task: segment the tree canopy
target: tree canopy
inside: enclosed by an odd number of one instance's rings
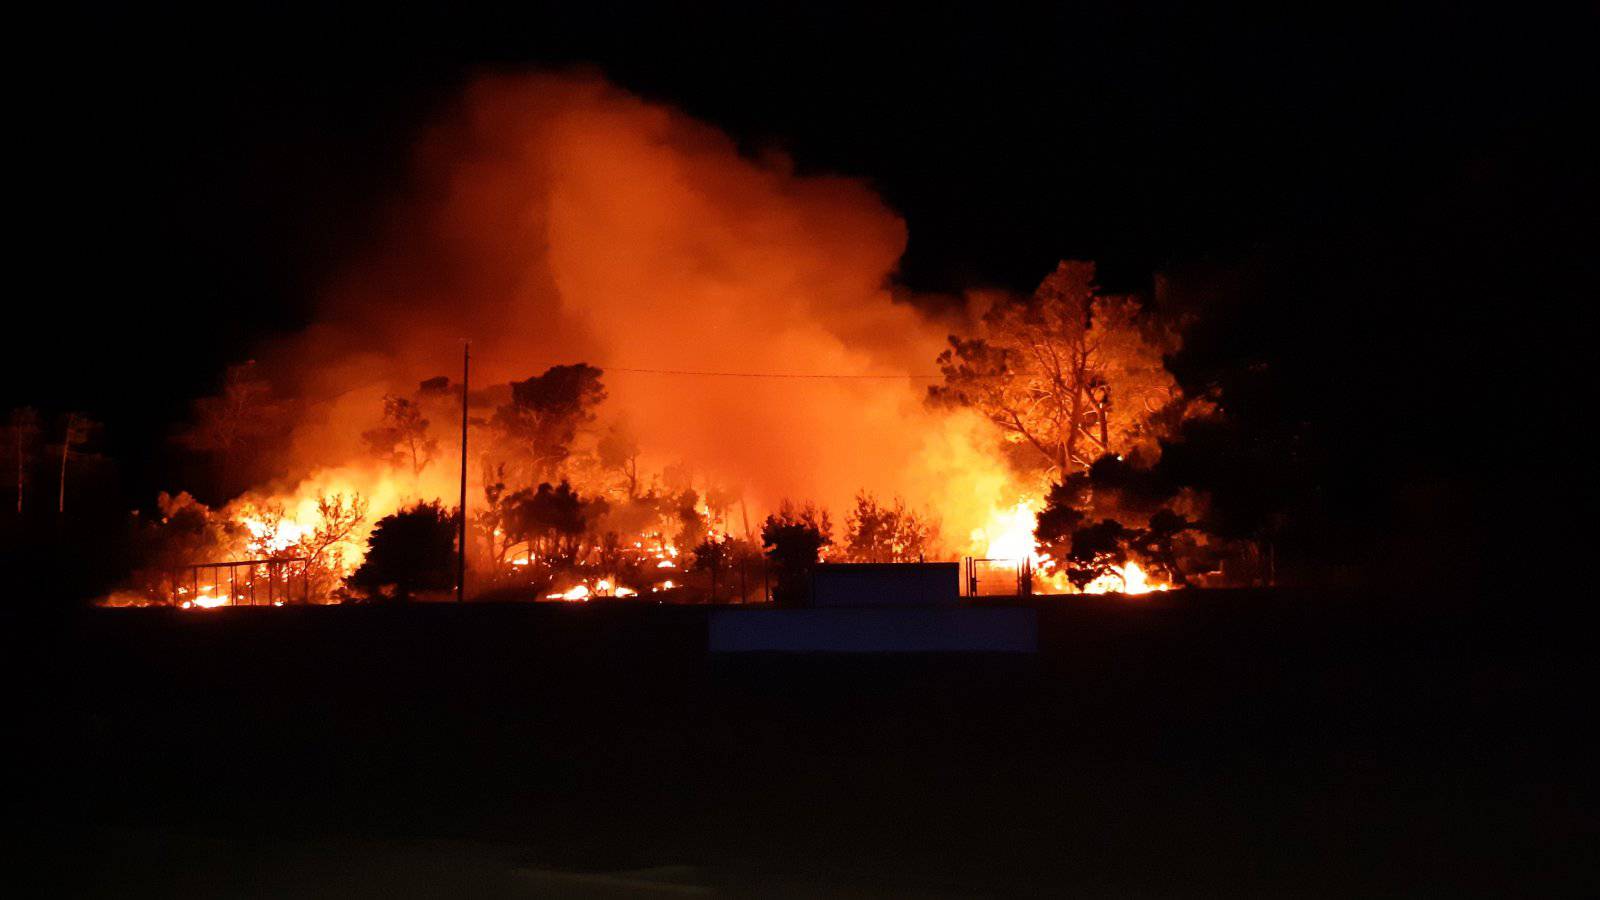
[[[571,453],[574,441],[580,429],[594,421],[597,407],[606,399],[600,369],[580,363],[550,367],[542,374],[511,383],[512,401],[497,408],[490,421],[513,465],[527,476],[523,483],[556,479]]]
[[[392,465],[409,467],[415,475],[419,475],[433,459],[438,449],[438,441],[428,434],[429,423],[417,402],[401,396],[387,395],[383,399],[384,408],[380,425],[361,434],[363,441],[374,457]]]
[[[264,455],[264,443],[284,433],[289,404],[277,398],[270,383],[260,376],[253,360],[227,369],[221,390],[217,394],[197,399],[193,405],[193,422],[178,435],[178,443],[211,456],[218,468],[219,489],[229,495],[247,484],[257,461]]]
[[[1176,382],[1164,367],[1164,355],[1177,349],[1176,332],[1146,314],[1136,298],[1102,295],[1096,286],[1094,263],[1065,261],[1043,281],[1030,299],[996,305],[982,318],[982,335],[973,338],[949,337],[950,346],[937,358],[945,382],[929,388],[929,401],[936,405],[974,408],[995,423],[1021,458],[1058,476],[1085,469],[1101,456],[1154,452],[1157,448],[1151,419],[1181,397]]]
[[[592,534],[594,525],[606,512],[606,502],[598,498],[584,499],[566,480],[556,484],[542,483],[534,490],[523,489],[510,494],[501,501],[503,512],[503,528],[510,544],[527,543],[531,555],[558,565],[569,565],[582,554],[586,538]]]

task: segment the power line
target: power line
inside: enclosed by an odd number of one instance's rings
[[[944,379],[945,375],[912,373],[900,374],[876,373],[787,373],[733,372],[616,367],[596,365],[606,375],[617,373],[693,377],[708,377],[753,379],[846,381],[851,380],[885,380],[936,381]],[[386,385],[387,381],[376,379],[352,386],[322,398],[318,402],[333,402],[351,393]],[[1007,375],[975,375],[968,377],[985,378],[1003,378]]]
[[[678,376],[774,379],[878,380],[940,380],[944,375],[920,374],[890,374],[792,373],[727,372],[711,371],[647,369],[599,366],[604,373],[624,373]]]

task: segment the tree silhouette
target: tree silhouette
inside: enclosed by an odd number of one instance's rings
[[[508,501],[511,496],[505,482],[504,465],[484,467],[483,482],[484,501],[473,514],[473,518],[487,545],[489,557],[493,565],[493,571],[497,577],[503,568],[512,540],[506,529],[508,513]]]
[[[38,412],[29,406],[11,410],[5,434],[3,450],[10,458],[15,475],[16,497],[15,501],[16,516],[21,519],[24,509],[24,497],[29,476],[30,462],[35,452],[40,430],[40,418]]]
[[[1071,553],[1073,533],[1084,523],[1085,515],[1079,508],[1083,502],[1083,495],[1077,479],[1068,479],[1064,482],[1053,484],[1046,496],[1045,505],[1036,518],[1035,539],[1040,551],[1058,563],[1065,561]]]
[[[409,601],[418,591],[450,589],[455,582],[455,548],[457,522],[454,511],[434,501],[409,507],[378,520],[369,538],[366,558],[349,580],[351,585],[365,592],[372,599],[391,599],[398,602]]]
[[[1091,582],[1125,564],[1129,557],[1127,544],[1131,532],[1115,520],[1104,519],[1097,523],[1079,528],[1072,534],[1071,549],[1066,558],[1066,569],[1069,580],[1081,590]]]
[[[764,551],[773,565],[775,581],[773,600],[782,605],[794,606],[803,604],[809,595],[811,574],[824,548],[832,544],[831,525],[827,512],[810,503],[798,508],[788,501],[784,501],[779,510],[766,518],[761,531]]]
[[[523,489],[504,498],[501,503],[503,528],[510,544],[527,542],[530,554],[555,567],[571,566],[585,551],[585,539],[590,533],[592,524],[605,514],[606,503],[598,498],[585,499],[564,480],[556,485],[541,483],[535,491]]]
[[[1129,542],[1132,549],[1147,562],[1156,574],[1175,585],[1186,585],[1187,581],[1183,568],[1180,564],[1177,543],[1182,534],[1197,529],[1197,524],[1170,509],[1163,508],[1152,516],[1147,527],[1134,535]]]
[[[673,513],[678,527],[673,539],[674,545],[680,548],[694,548],[705,540],[710,531],[709,517],[699,511],[699,496],[693,489],[684,489],[673,505]]]
[[[606,398],[600,369],[582,363],[550,367],[544,374],[511,384],[512,401],[496,409],[490,422],[501,443],[526,470],[525,485],[536,479],[553,479],[561,473],[579,429],[594,421],[596,407]]]
[[[362,433],[362,440],[375,457],[396,466],[408,464],[414,475],[419,475],[432,460],[438,448],[438,441],[428,435],[429,420],[424,418],[418,403],[403,397],[385,394],[383,415],[380,426]]]
[[[174,570],[197,563],[225,559],[229,550],[242,539],[241,528],[225,516],[217,514],[186,492],[174,495],[162,491],[157,498],[158,517],[140,517],[134,538],[136,565],[131,579],[152,601],[172,600]]]
[[[640,453],[639,441],[625,423],[618,422],[611,425],[597,443],[596,452],[601,465],[620,474],[624,480],[626,496],[630,501],[638,496],[639,480],[638,460]]]
[[[1037,520],[1035,537],[1041,550],[1080,587],[1132,558],[1175,585],[1187,583],[1179,555],[1193,556],[1196,549],[1192,540],[1180,547],[1182,535],[1200,527],[1165,504],[1174,502],[1176,490],[1158,470],[1141,470],[1114,457],[1104,457],[1086,472],[1076,473],[1052,486]]]
[[[272,386],[257,373],[254,360],[228,368],[221,391],[216,395],[202,398],[194,402],[194,423],[178,435],[179,442],[193,449],[213,456],[219,468],[221,488],[225,493],[234,489],[247,454],[264,440],[282,432],[287,405],[273,398]]]
[[[711,577],[711,601],[716,602],[718,598],[718,585],[720,573],[727,567],[733,556],[734,547],[731,539],[725,537],[719,538],[714,535],[709,535],[692,550],[693,556],[692,571],[707,571]]]
[[[58,514],[64,515],[68,466],[70,458],[75,455],[75,448],[86,443],[99,428],[100,424],[82,413],[70,412],[63,418],[58,499]]]

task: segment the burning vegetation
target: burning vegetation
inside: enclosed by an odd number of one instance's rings
[[[1062,262],[1029,297],[984,294],[952,307],[887,290],[906,238],[902,221],[857,181],[797,174],[784,158],[749,159],[712,129],[588,79],[544,78],[486,80],[422,143],[414,189],[368,254],[330,289],[318,324],[229,371],[215,395],[198,400],[178,446],[192,455],[207,504],[186,493],[164,495],[140,531],[140,568],[111,604],[331,603],[446,598],[455,588],[460,535],[465,534],[468,595],[485,599],[797,602],[817,561],[906,562],[974,557],[1011,562],[1038,593],[1141,593],[1216,582],[1249,546],[1207,531],[1208,500],[1162,462],[1187,423],[1218,418],[1216,396],[1186,393],[1168,369],[1187,323],[1162,310],[1160,298],[1103,294],[1090,262]],[[473,336],[473,388],[447,377],[465,334]],[[466,522],[454,504],[465,477]]]

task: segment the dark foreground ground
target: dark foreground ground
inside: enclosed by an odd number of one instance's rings
[[[23,869],[14,879],[50,896],[616,896],[718,893],[733,895],[1301,895],[1582,893],[1593,823],[1574,786],[1589,761],[1572,741],[1589,693],[1568,674],[1583,639],[1517,602],[1464,605],[1447,597],[1348,597],[1283,592],[1176,596],[1147,602],[1063,599],[1042,603],[1042,653],[1036,658],[706,658],[703,608],[511,606],[87,612],[63,618],[6,621],[26,762],[9,806],[27,838],[11,847]]]

